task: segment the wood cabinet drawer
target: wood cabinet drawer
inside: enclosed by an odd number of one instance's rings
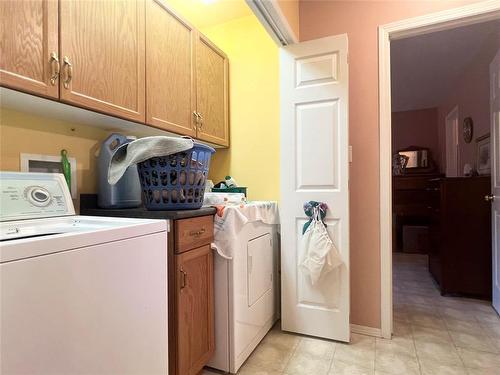
[[[185,219],[175,221],[175,253],[181,253],[213,242],[213,216],[207,216]]]

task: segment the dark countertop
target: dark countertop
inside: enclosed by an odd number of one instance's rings
[[[212,207],[205,207],[195,210],[160,211],[150,211],[143,207],[122,209],[105,209],[97,207],[97,195],[93,194],[81,194],[80,199],[80,215],[95,216],[123,217],[132,218],[164,219],[169,220],[176,220],[202,216],[213,215],[216,213],[216,209]]]

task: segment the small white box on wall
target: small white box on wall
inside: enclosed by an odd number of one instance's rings
[[[34,154],[20,153],[20,166],[21,172],[58,173],[63,173],[61,157],[60,155],[52,155]],[[76,158],[72,157],[68,157],[71,173],[71,186],[70,188],[72,199],[77,199],[77,165]]]

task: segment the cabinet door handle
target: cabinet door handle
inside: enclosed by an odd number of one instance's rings
[[[180,271],[181,274],[180,289],[184,289],[187,285],[187,274],[182,268]]]
[[[203,126],[203,117],[201,113],[198,113],[199,117],[199,127],[200,131]]]
[[[196,130],[198,126],[199,122],[199,113],[195,111],[193,111],[193,115],[194,123],[195,123],[193,127]]]
[[[51,71],[51,75],[50,82],[53,86],[55,85],[60,73],[60,65],[58,57],[56,52],[52,52],[50,55],[49,62]]]
[[[65,76],[63,83],[64,87],[64,88],[69,89],[69,85],[72,79],[73,72],[73,68],[68,57],[66,55],[63,59],[63,69]]]

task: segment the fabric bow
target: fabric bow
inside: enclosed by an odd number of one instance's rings
[[[309,218],[309,220],[304,224],[303,229],[303,233],[301,234],[304,234],[314,218],[314,213],[315,215],[316,210],[319,210],[319,215],[324,226],[328,226],[323,221],[326,216],[326,212],[328,208],[327,204],[322,202],[312,201],[311,201],[304,203],[304,204],[303,208],[305,213]]]

